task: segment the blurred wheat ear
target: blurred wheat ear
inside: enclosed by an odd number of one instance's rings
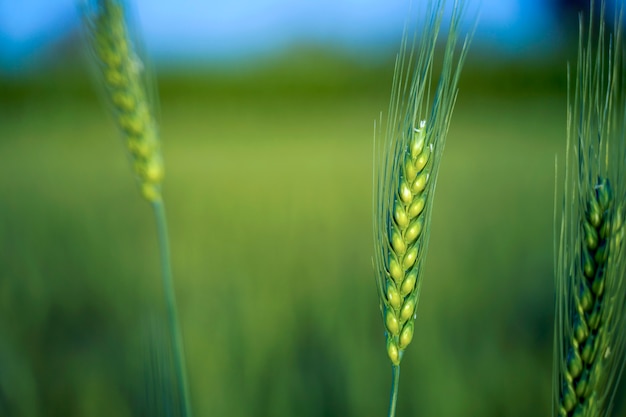
[[[449,24],[449,31],[443,53],[442,66],[436,87],[433,73],[437,60],[437,42],[444,15],[445,1],[429,1],[421,30],[410,44],[406,28],[400,50],[396,59],[391,98],[384,130],[382,119],[378,129],[374,147],[374,215],[375,267],[380,306],[386,331],[387,354],[392,363],[393,376],[389,415],[395,415],[399,378],[400,363],[404,353],[414,336],[414,323],[420,290],[422,268],[425,257],[430,229],[430,220],[438,169],[458,91],[457,84],[466,56],[471,35],[466,35],[459,46],[461,20],[467,7],[463,1],[455,1]]]
[[[559,234],[555,246],[557,260],[555,273],[557,297],[555,320],[554,381],[555,413],[561,416],[605,416],[610,414],[613,400],[625,362],[624,350],[626,333],[626,319],[624,306],[626,295],[624,277],[626,261],[623,242],[626,201],[625,173],[626,155],[625,137],[626,131],[626,98],[623,79],[625,69],[622,52],[622,10],[616,10],[614,33],[607,33],[605,22],[605,3],[601,2],[599,20],[593,14],[593,1],[587,30],[581,15],[577,68],[573,83],[569,76],[568,125],[564,195]]]
[[[149,100],[148,83],[145,77],[144,64],[137,52],[136,42],[131,39],[124,6],[120,0],[87,0],[83,5],[83,14],[89,42],[97,68],[100,84],[104,89],[107,99],[124,139],[142,195],[145,199],[151,202],[161,200],[160,186],[163,176],[163,168],[160,145],[154,113],[154,103]]]
[[[152,205],[156,223],[160,254],[162,278],[168,322],[167,327],[169,338],[165,352],[171,351],[176,372],[176,396],[181,402],[181,416],[191,416],[183,343],[178,317],[171,269],[169,243],[164,203],[161,192],[161,184],[163,177],[163,166],[160,143],[154,114],[156,105],[156,97],[151,102],[145,68],[145,60],[140,59],[138,51],[138,38],[132,37],[125,6],[122,0],[84,0],[82,4],[82,13],[87,36],[93,59],[97,65],[98,84],[104,91],[113,114],[124,139],[140,189],[142,197]],[[161,346],[154,346],[153,351],[160,352]]]

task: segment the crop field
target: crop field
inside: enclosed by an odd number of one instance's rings
[[[161,87],[160,124],[166,174],[163,193],[168,213],[175,284],[186,351],[192,403],[195,416],[381,416],[386,412],[390,373],[372,263],[372,162],[374,122],[387,107],[392,67],[380,75],[349,75],[350,68],[280,81],[249,73],[239,81],[212,79],[195,90],[202,77],[177,82],[167,79]],[[143,416],[146,328],[164,312],[153,219],[148,204],[139,198],[125,151],[110,115],[87,87],[64,92],[63,83],[42,82],[0,98],[0,416]],[[464,78],[439,172],[430,239],[413,341],[403,361],[398,416],[514,416],[549,415],[551,411],[554,298],[554,244],[555,159],[565,151],[566,91],[482,92]]]

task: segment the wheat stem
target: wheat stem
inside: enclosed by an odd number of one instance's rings
[[[388,417],[395,417],[399,387],[400,365],[392,364],[392,382],[390,396],[390,401],[389,408]]]
[[[153,210],[156,222],[161,264],[162,281],[164,290],[168,323],[171,334],[171,342],[172,346],[177,380],[179,381],[179,397],[181,401],[181,416],[192,417],[189,396],[189,392],[186,371],[186,365],[183,340],[178,317],[170,254],[168,233],[164,202],[161,200],[152,203]]]

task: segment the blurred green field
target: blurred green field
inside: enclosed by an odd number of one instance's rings
[[[166,85],[160,111],[166,170],[164,193],[168,210],[177,294],[187,353],[193,407],[196,416],[380,416],[386,413],[390,375],[373,274],[371,208],[373,122],[387,106],[390,77],[344,89],[332,75],[323,75],[332,81],[298,89],[298,83],[274,90],[253,80],[236,88],[226,84],[213,96],[210,86],[194,94]],[[162,310],[155,231],[149,207],[140,199],[113,122],[98,102],[82,96],[32,91],[3,101],[0,111],[0,416],[141,416],[142,386],[136,377],[143,355],[137,345],[148,317]],[[462,85],[439,176],[430,240],[414,340],[403,361],[398,416],[522,416],[551,414],[552,386],[554,160],[565,148],[565,96],[561,94],[480,94],[479,88]]]

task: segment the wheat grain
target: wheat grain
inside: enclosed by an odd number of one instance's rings
[[[599,26],[595,28],[592,13],[586,35],[581,18],[577,74],[573,88],[575,99],[568,98],[568,135],[564,198],[556,268],[557,300],[555,319],[554,387],[555,395],[555,412],[560,416],[603,416],[609,414],[614,394],[624,366],[624,343],[626,331],[626,319],[624,307],[626,296],[624,281],[625,265],[623,238],[624,228],[625,191],[623,166],[626,161],[626,148],[624,144],[626,103],[622,78],[623,70],[621,51],[621,12],[617,14],[615,34],[607,40],[604,18],[605,5],[602,1]]]
[[[142,196],[150,202],[161,200],[160,186],[163,176],[163,166],[153,106],[148,99],[147,85],[144,75],[143,64],[136,51],[136,42],[131,38],[126,20],[126,14],[122,3],[118,0],[103,0],[85,3],[85,22],[88,29],[88,39],[97,61],[101,80],[109,100],[113,107],[116,120],[125,140],[126,147],[131,157],[134,172],[138,180]]]
[[[430,94],[433,82],[433,69],[436,59],[436,45],[443,16],[444,1],[429,2],[423,30],[418,40],[409,48],[406,32],[396,62],[391,100],[385,130],[381,141],[375,141],[374,172],[374,217],[375,263],[381,310],[386,329],[387,352],[392,364],[399,365],[405,350],[414,337],[414,319],[420,291],[421,271],[428,241],[429,224],[439,163],[443,151],[451,116],[456,99],[458,78],[467,53],[469,37],[458,47],[460,22],[465,7],[463,1],[455,1],[447,41],[444,52],[442,72],[434,94]]]

